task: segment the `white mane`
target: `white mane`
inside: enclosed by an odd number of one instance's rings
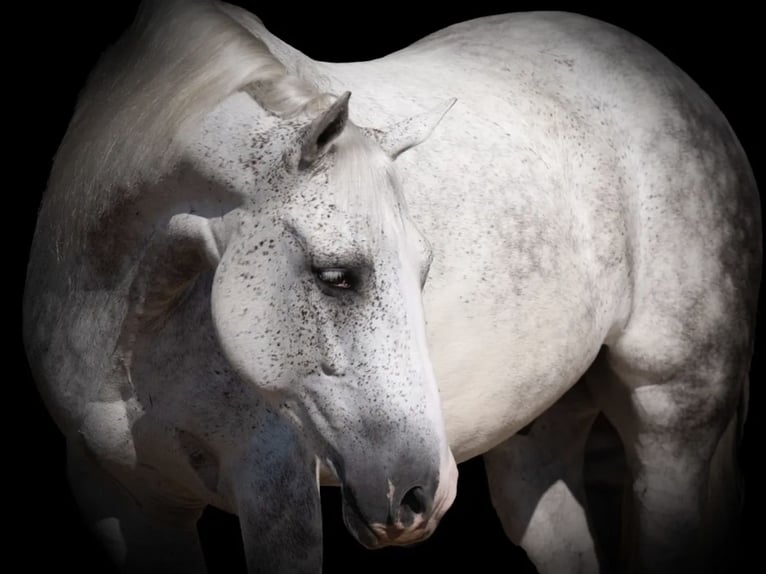
[[[367,218],[367,222],[377,233],[372,235],[373,239],[385,230],[401,233],[405,232],[403,218],[407,211],[407,205],[396,170],[390,157],[357,127],[352,125],[347,127],[339,138],[335,153],[336,176],[333,180],[333,186],[343,211],[363,215]]]
[[[112,209],[130,200],[139,193],[140,184],[151,184],[166,175],[180,155],[175,137],[188,126],[193,125],[229,95],[244,88],[266,109],[284,117],[312,111],[314,103],[327,99],[305,81],[287,75],[287,71],[262,42],[224,12],[219,3],[196,0],[144,0],[133,24],[120,40],[104,54],[91,75],[55,159],[46,193],[54,224],[59,228],[59,240],[81,242],[84,234]]]

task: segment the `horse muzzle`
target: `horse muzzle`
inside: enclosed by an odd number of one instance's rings
[[[450,453],[447,460],[441,465],[435,479],[428,480],[427,475],[421,480],[407,483],[405,487],[399,489],[391,479],[387,479],[387,487],[384,498],[379,496],[370,497],[356,489],[343,485],[343,515],[347,528],[362,545],[368,548],[376,548],[393,545],[403,546],[412,544],[425,540],[433,533],[441,519],[454,501],[457,483],[457,469],[454,459]]]

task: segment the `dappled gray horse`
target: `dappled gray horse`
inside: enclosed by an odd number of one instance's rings
[[[694,83],[652,48],[619,29],[582,17],[554,12],[497,16],[456,25],[378,61],[349,64],[317,63],[278,40],[247,12],[221,3],[147,0],[131,30],[102,58],[88,83],[54,163],[32,247],[24,304],[26,349],[46,405],[67,439],[70,482],[84,514],[117,562],[130,572],[203,572],[195,524],[206,504],[238,514],[251,572],[321,571],[321,520],[318,483],[341,485],[347,528],[367,547],[409,543],[428,537],[454,498],[457,462],[485,453],[492,498],[508,536],[523,547],[540,572],[597,571],[598,549],[585,505],[582,464],[586,439],[596,416],[603,412],[620,435],[630,475],[622,564],[642,572],[691,571],[724,560],[740,507],[735,448],[744,417],[761,256],[758,196],[749,165],[724,117]]]

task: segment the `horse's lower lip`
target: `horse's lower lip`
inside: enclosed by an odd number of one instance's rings
[[[428,522],[424,522],[420,527],[413,529],[400,529],[388,527],[380,525],[374,525],[370,527],[370,530],[375,533],[378,540],[381,546],[409,546],[416,543],[425,541],[432,533],[432,529],[428,529]]]
[[[344,522],[348,530],[361,545],[369,549],[374,549],[378,548],[382,545],[378,536],[369,524],[362,517],[358,510],[350,504],[344,498],[343,505],[343,514]]]
[[[403,529],[375,524],[369,524],[353,506],[344,501],[344,519],[347,528],[361,545],[369,549],[375,549],[388,546],[409,546],[416,543],[425,541],[433,532],[433,528],[428,528],[429,522],[425,522],[417,528],[411,529]]]

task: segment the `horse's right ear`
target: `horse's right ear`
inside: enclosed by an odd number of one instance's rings
[[[348,120],[348,104],[351,93],[345,92],[324,112],[311,122],[303,133],[300,149],[300,156],[298,162],[298,169],[305,169],[311,166],[326,153],[336,138],[343,132]]]
[[[381,132],[376,130],[370,134],[378,141],[381,147],[392,159],[396,159],[399,155],[427,140],[442,120],[449,110],[453,107],[458,99],[452,98],[435,107],[420,114],[403,120]]]

